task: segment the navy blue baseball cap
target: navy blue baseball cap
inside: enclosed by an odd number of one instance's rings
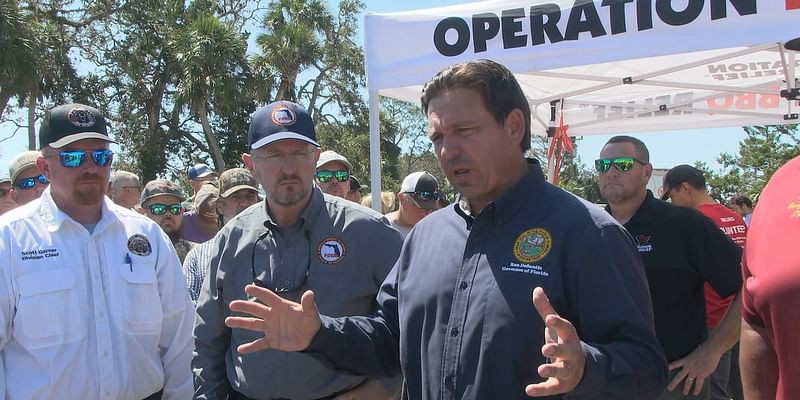
[[[258,149],[276,141],[290,139],[303,141],[318,147],[314,125],[309,113],[301,106],[295,103],[287,101],[278,101],[257,109],[253,115],[248,132],[248,149]]]

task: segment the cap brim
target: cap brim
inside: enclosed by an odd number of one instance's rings
[[[238,191],[246,189],[248,190],[252,190],[258,193],[258,189],[252,186],[248,185],[239,185],[231,188],[225,191],[224,193],[220,194],[220,197],[225,198],[229,197],[229,196]]]
[[[195,178],[194,179],[207,177],[208,176],[214,174],[214,172],[212,171],[208,171],[200,174]]]
[[[170,196],[178,198],[181,202],[185,201],[186,199],[184,196],[176,194],[168,193],[158,193],[149,196],[141,200],[140,204],[146,203],[145,202],[154,198],[165,196]]]
[[[342,158],[333,158],[335,159],[325,160],[323,164],[318,164],[316,168],[318,169],[330,163],[334,162],[338,162],[344,164],[348,171],[349,172],[351,172],[353,168],[352,166],[346,159]]]
[[[306,142],[315,146],[319,147],[318,143],[304,135],[293,132],[287,131],[269,135],[257,141],[250,146],[251,149],[258,149],[274,142],[282,140],[298,140]]]
[[[105,135],[100,133],[94,132],[86,132],[82,133],[79,133],[66,136],[52,143],[48,144],[48,146],[58,149],[80,140],[89,139],[94,139],[103,140],[112,143],[117,143]]]
[[[435,210],[439,208],[437,202],[432,200],[422,200],[412,195],[409,197],[411,197],[413,201],[419,208],[429,210]]]
[[[16,181],[19,176],[28,169],[32,167],[36,167],[36,162],[35,160],[24,163],[16,168],[14,173],[10,176],[11,182],[12,182]]]

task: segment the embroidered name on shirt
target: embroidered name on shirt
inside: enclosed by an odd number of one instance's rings
[[[31,260],[38,260],[46,258],[57,257],[60,255],[57,249],[53,248],[54,249],[42,249],[38,250],[22,251],[21,254],[22,258],[21,259],[22,261]]]
[[[537,275],[545,277],[549,276],[548,272],[543,270],[543,268],[539,265],[533,265],[522,263],[515,263],[511,262],[508,267],[502,267],[501,270],[505,272],[513,272]]]

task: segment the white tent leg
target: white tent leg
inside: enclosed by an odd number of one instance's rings
[[[369,92],[369,106],[370,164],[370,183],[372,208],[378,212],[382,212],[381,189],[381,170],[380,147],[379,124],[380,123],[379,110],[380,106],[378,93],[374,90]]]
[[[555,184],[554,179],[555,181],[555,166],[556,162],[555,161],[558,156],[556,151],[554,150],[550,156],[547,161],[547,172],[546,176],[548,182]],[[550,138],[548,148],[554,145],[554,141],[557,139],[555,135]]]

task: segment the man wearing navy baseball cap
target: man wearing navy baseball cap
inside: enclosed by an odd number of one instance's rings
[[[401,380],[398,376],[378,381],[341,371],[309,354],[272,351],[242,357],[237,346],[254,339],[249,331],[225,327],[225,318],[231,314],[228,305],[231,301],[251,298],[245,291],[245,286],[252,285],[268,288],[282,298],[297,301],[302,297],[316,297],[321,310],[330,315],[367,315],[376,311],[375,294],[399,255],[402,239],[383,216],[372,210],[341,198],[325,194],[313,183],[320,152],[312,118],[302,106],[286,101],[280,101],[258,109],[253,115],[248,134],[248,153],[243,154],[242,159],[266,193],[265,199],[245,210],[229,221],[215,237],[209,271],[199,295],[195,328],[196,348],[193,363],[196,389],[195,398],[274,399],[330,399],[343,394],[345,398],[388,399],[398,396]]]

